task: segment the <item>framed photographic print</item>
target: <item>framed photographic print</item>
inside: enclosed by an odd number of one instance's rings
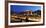
[[[5,15],[6,19],[7,17],[6,21],[8,24],[8,26],[35,26],[44,25],[44,3],[40,2],[42,3],[38,2],[30,2],[18,1],[8,1],[6,4],[6,12],[5,10],[6,14],[5,12],[6,17]]]

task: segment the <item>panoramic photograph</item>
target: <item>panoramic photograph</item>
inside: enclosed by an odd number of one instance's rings
[[[10,21],[12,23],[24,22],[39,22],[41,18],[41,6],[31,6],[19,5],[10,5],[10,18],[11,16]]]

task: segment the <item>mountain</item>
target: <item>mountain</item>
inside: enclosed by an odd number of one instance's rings
[[[41,10],[32,11],[30,10],[26,10],[24,11],[23,11],[19,13],[18,13],[11,11],[11,14],[21,14],[19,15],[24,14],[29,12],[29,14],[33,13],[32,14],[36,13],[37,15],[41,15]]]
[[[16,14],[16,12],[11,11],[11,14]]]
[[[36,14],[41,15],[41,10],[36,10],[38,11],[34,11],[33,13],[38,13]]]
[[[24,14],[22,15],[27,14],[31,14],[33,12],[30,10],[26,10],[19,13],[20,14]]]

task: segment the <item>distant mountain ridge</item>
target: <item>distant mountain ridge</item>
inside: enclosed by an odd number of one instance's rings
[[[19,13],[18,13],[11,11],[11,14],[15,14],[13,13],[18,14],[24,14],[26,12],[30,11],[31,13],[31,10],[25,10],[27,11],[23,11]],[[41,15],[41,10],[36,10],[38,11],[32,11],[32,13],[38,13],[36,14]]]
[[[36,14],[41,15],[41,10],[38,10],[32,13],[38,13]]]

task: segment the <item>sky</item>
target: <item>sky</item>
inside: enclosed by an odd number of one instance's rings
[[[19,13],[20,12],[28,10],[34,11],[42,9],[41,8],[41,6],[29,6],[17,5],[12,5],[10,6],[11,8],[10,7],[11,11]]]

